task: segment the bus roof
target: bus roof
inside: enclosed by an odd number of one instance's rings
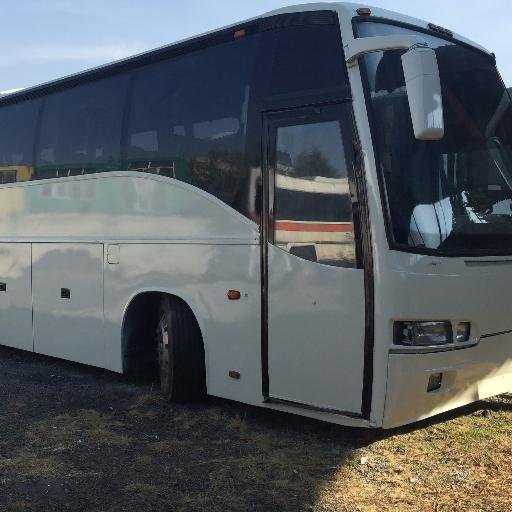
[[[435,23],[435,20],[424,20],[389,10],[367,4],[344,2],[321,2],[317,3],[308,3],[290,6],[282,8],[265,13],[262,17],[293,12],[302,12],[316,10],[323,10],[330,9],[335,10],[344,17],[352,18],[358,16],[357,10],[362,7],[369,7],[371,10],[371,16],[375,18],[381,18],[415,26],[425,30],[430,30],[429,23]],[[451,31],[450,27],[445,27],[453,33],[454,39],[474,47],[491,55],[491,52],[477,43],[457,33]]]
[[[0,106],[21,101],[34,95],[44,93],[47,89],[64,88],[109,72],[120,68],[141,65],[162,54],[166,54],[178,49],[200,41],[218,33],[256,22],[262,19],[283,14],[316,11],[336,11],[343,18],[351,18],[358,16],[357,9],[364,6],[371,7],[372,16],[419,27],[424,30],[429,30],[429,22],[395,12],[365,4],[330,2],[320,2],[293,5],[267,12],[261,15],[191,37],[145,52],[60,78],[30,87],[5,91],[0,96]],[[486,49],[454,32],[454,38],[489,54]]]

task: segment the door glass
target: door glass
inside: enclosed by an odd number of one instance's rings
[[[352,211],[346,160],[342,143],[340,121],[329,121],[316,123],[278,127],[277,133],[275,168],[274,239],[276,246],[301,258],[319,263],[342,267],[355,267],[355,250]]]

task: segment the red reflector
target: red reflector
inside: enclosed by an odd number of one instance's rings
[[[228,299],[231,300],[238,300],[241,298],[241,294],[240,291],[236,290],[229,290],[227,294]]]
[[[230,370],[228,373],[229,377],[236,380],[240,380],[241,376],[239,372],[238,371]]]
[[[357,12],[358,15],[364,16],[371,15],[371,9],[366,7],[361,7],[363,8],[358,8],[356,12]]]
[[[238,39],[242,38],[246,36],[246,30],[244,29],[240,29],[242,30],[236,30],[238,31],[234,32],[234,39]]]

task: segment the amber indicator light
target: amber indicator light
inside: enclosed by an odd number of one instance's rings
[[[242,38],[246,36],[246,31],[245,29],[241,29],[234,32],[234,39],[238,39]]]
[[[234,370],[230,370],[228,373],[229,377],[236,380],[240,380],[241,376],[239,372]]]
[[[363,8],[358,8],[356,12],[357,12],[358,15],[365,16],[371,15],[371,9],[366,7],[361,7]]]
[[[241,298],[241,294],[240,291],[236,290],[229,290],[227,294],[228,299],[234,301],[234,300],[238,300]]]

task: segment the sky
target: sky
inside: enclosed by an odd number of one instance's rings
[[[308,2],[279,0],[96,0],[0,0],[2,27],[0,31],[0,91],[35,85],[183,39],[287,5]],[[367,4],[386,8],[427,20],[450,29],[475,41],[496,54],[499,69],[507,86],[512,86],[512,11],[509,0],[426,0],[372,0]]]

